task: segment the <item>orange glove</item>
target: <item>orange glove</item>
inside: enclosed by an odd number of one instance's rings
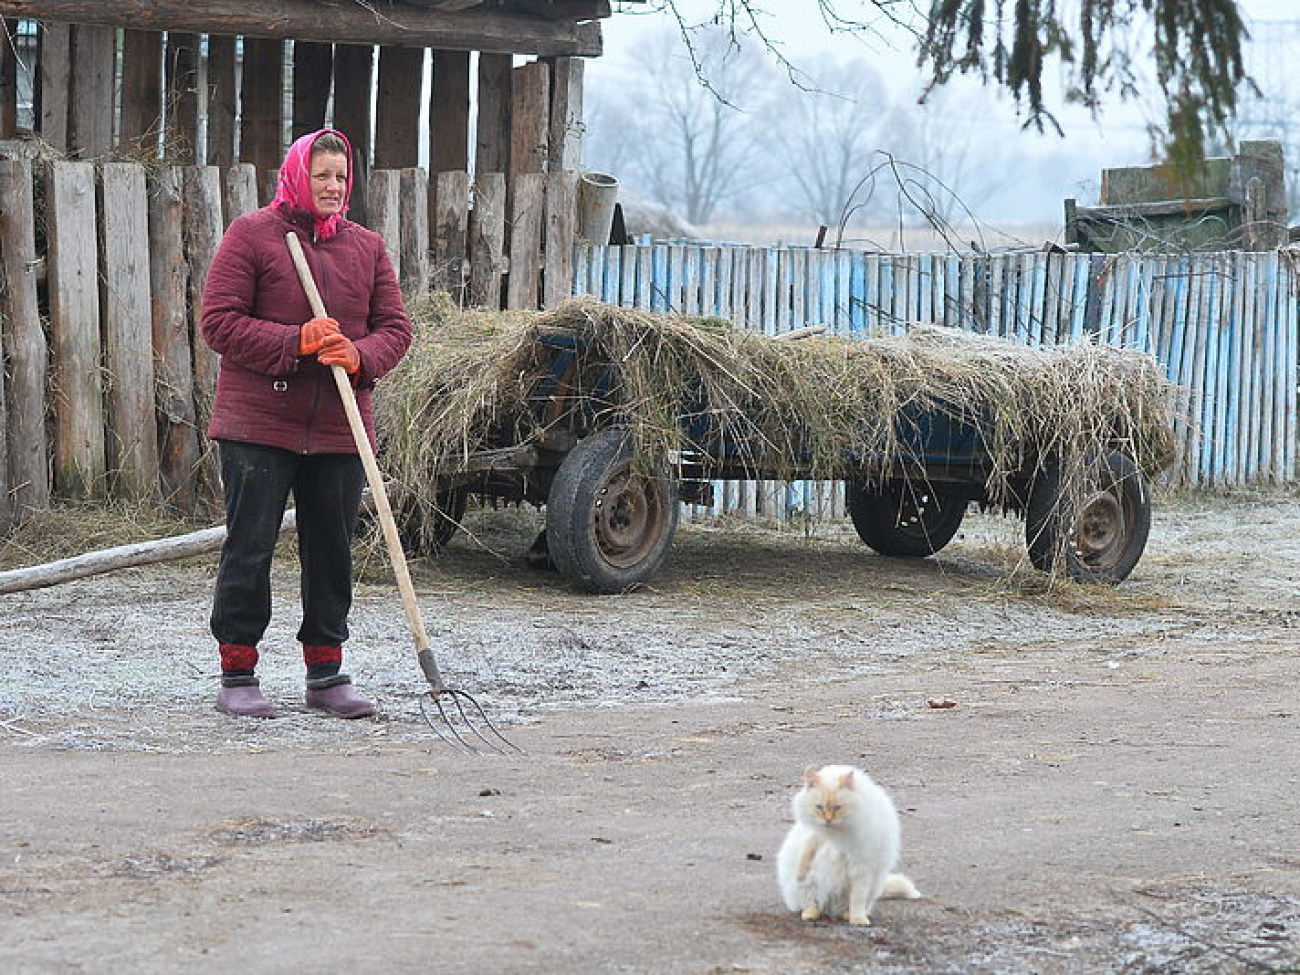
[[[336,333],[327,336],[322,340],[322,344],[317,356],[318,361],[327,366],[340,366],[351,376],[356,374],[360,370],[361,364],[360,354],[353,342],[341,334]]]
[[[336,320],[326,317],[314,318],[300,327],[299,337],[299,354],[304,356],[313,355],[319,352],[327,336],[340,334],[340,325]]]

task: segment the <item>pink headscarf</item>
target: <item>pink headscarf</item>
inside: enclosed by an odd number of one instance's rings
[[[326,239],[336,234],[343,216],[347,211],[353,186],[351,143],[342,132],[327,128],[302,136],[291,145],[279,170],[278,187],[272,206],[281,209],[299,209],[309,213],[315,218],[315,235],[317,239]],[[344,205],[338,213],[322,216],[313,205],[311,185],[311,156],[315,141],[325,134],[337,135],[347,147],[348,173]]]

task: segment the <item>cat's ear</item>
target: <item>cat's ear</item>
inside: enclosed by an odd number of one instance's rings
[[[819,773],[817,769],[807,768],[804,773],[804,783],[806,788],[818,788],[820,785]]]
[[[849,770],[841,774],[838,787],[844,790],[852,790],[855,786],[853,770]]]

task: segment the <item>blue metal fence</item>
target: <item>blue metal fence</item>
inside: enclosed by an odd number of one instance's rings
[[[915,323],[937,323],[1036,345],[1094,340],[1151,354],[1187,394],[1188,418],[1178,423],[1179,461],[1168,477],[1172,483],[1220,486],[1291,482],[1296,477],[1298,317],[1300,278],[1292,251],[1171,255],[1090,255],[1056,252],[892,255],[841,250],[667,243],[577,249],[573,290],[613,304],[729,319],[742,327],[771,334],[819,324],[840,335],[899,334]],[[751,499],[740,486],[715,508],[787,518],[792,509],[840,507],[824,486],[761,486]]]

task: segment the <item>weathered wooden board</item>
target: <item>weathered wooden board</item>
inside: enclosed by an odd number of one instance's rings
[[[479,173],[474,179],[473,194],[474,205],[469,219],[469,281],[468,304],[474,307],[495,309],[501,307],[502,295],[502,278],[505,268],[506,211],[506,179],[504,173]]]
[[[467,263],[469,232],[469,177],[466,171],[438,172],[434,179],[430,221],[432,242],[431,288],[449,293],[458,304],[463,301],[468,273]]]
[[[432,58],[432,90],[429,107],[430,157],[430,171],[434,173],[468,171],[470,162],[469,149],[471,66],[469,52],[459,51],[434,51]]]
[[[244,38],[241,92],[241,117],[240,158],[255,165],[261,171],[277,168],[283,154],[282,135],[282,92],[284,88],[284,53],[282,41],[251,38]]]
[[[235,123],[238,110],[235,37],[210,34],[208,38],[207,93],[206,163],[228,168],[235,163]]]
[[[506,307],[511,309],[534,310],[539,306],[540,247],[544,212],[546,176],[542,173],[521,173],[516,177],[510,209],[509,244],[509,263]]]
[[[53,406],[55,432],[53,458],[56,491],[69,498],[87,498],[104,494],[106,465],[97,251],[95,172],[91,163],[55,161],[49,165],[46,193],[50,321],[54,397]]]
[[[399,251],[400,255],[399,274],[403,292],[408,301],[428,295],[430,278],[428,204],[429,178],[421,167],[403,169],[400,173]]]
[[[76,69],[58,83],[69,84],[68,134],[69,150],[83,158],[95,158],[106,154],[113,145],[114,85],[116,58],[116,34],[112,29],[73,23],[70,41],[70,59]]]
[[[154,175],[150,189],[148,214],[150,243],[151,325],[156,387],[156,405],[159,440],[160,488],[165,503],[184,514],[194,513],[197,505],[196,482],[200,459],[199,433],[195,402],[193,357],[187,296],[189,272],[184,246],[184,173],[177,167],[162,167]]]
[[[478,62],[476,150],[475,165],[476,173],[508,173],[510,169],[511,115],[511,100],[513,73],[512,58],[508,55],[480,54]]]
[[[20,517],[24,512],[42,510],[49,505],[51,490],[45,422],[47,402],[48,345],[38,305],[33,176],[31,164],[23,159],[0,159],[0,268],[3,274],[3,286],[0,290],[0,326],[3,330],[3,354],[8,364],[7,417],[8,490],[14,513]]]
[[[101,258],[104,361],[108,385],[108,423],[107,456],[114,494],[141,502],[158,498],[159,465],[155,416],[146,182],[144,167],[137,163],[104,163],[100,168],[100,205],[103,248]]]
[[[378,68],[377,111],[375,126],[374,163],[375,169],[399,169],[416,166],[419,161],[419,138],[421,115],[422,78],[425,55],[423,48],[395,47],[380,48]]]

